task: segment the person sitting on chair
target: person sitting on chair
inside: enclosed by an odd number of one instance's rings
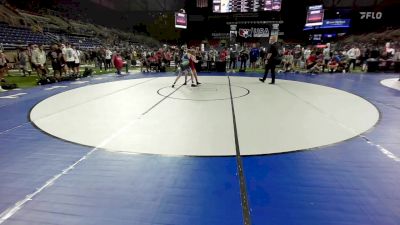
[[[309,73],[313,74],[317,74],[321,72],[323,69],[324,63],[323,59],[318,59],[316,64],[311,68],[309,69]]]
[[[329,61],[327,65],[328,69],[330,72],[331,73],[336,73],[339,65],[338,61],[336,57],[332,57],[330,61]]]
[[[306,67],[307,71],[310,71],[317,63],[317,58],[315,52],[312,52],[310,56],[307,58],[306,63]]]

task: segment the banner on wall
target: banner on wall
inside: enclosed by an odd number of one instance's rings
[[[243,38],[248,38],[252,37],[252,29],[244,28],[240,28],[239,31],[239,36]]]
[[[270,35],[269,29],[267,28],[253,28],[253,37],[258,38],[269,37]]]
[[[240,28],[239,31],[239,36],[242,38],[266,38],[270,36],[270,29],[267,27],[252,27],[250,28]]]

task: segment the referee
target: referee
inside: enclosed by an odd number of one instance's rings
[[[276,44],[277,40],[277,36],[271,36],[269,42],[270,45],[268,51],[266,55],[265,64],[265,72],[263,78],[260,78],[259,80],[264,83],[267,77],[269,69],[270,71],[271,69],[271,77],[272,79],[270,83],[268,84],[275,84],[275,71],[277,60],[278,53],[278,49]]]

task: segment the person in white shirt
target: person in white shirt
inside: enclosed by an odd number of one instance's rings
[[[306,67],[307,63],[307,60],[310,56],[312,52],[310,48],[308,46],[306,50],[305,48],[303,55],[303,59],[305,67]]]
[[[395,72],[398,73],[400,73],[400,47],[399,45],[395,51],[393,59],[395,68]],[[399,82],[400,80],[400,74],[399,76]]]
[[[347,54],[349,61],[349,65],[348,63],[349,69],[349,71],[351,66],[354,71],[356,64],[357,57],[358,58],[360,55],[360,51],[357,47],[353,46],[348,52],[347,50]]]
[[[391,43],[389,41],[387,44],[386,42],[385,49],[385,53],[387,54],[388,58],[390,58],[394,56],[395,54],[395,49],[391,47]]]
[[[328,67],[327,66],[331,59],[331,56],[330,43],[327,43],[327,44],[324,50],[323,49],[324,64],[323,68],[323,72],[326,70],[324,69]]]
[[[107,48],[105,52],[105,70],[108,71],[106,70],[111,69],[112,55],[113,55],[112,51],[111,51]]]
[[[47,75],[46,60],[46,51],[45,53],[44,48],[42,45],[39,47],[36,45],[33,46],[34,50],[32,52],[32,63],[34,64],[39,77],[45,76]]]
[[[73,72],[75,66],[75,62],[74,51],[70,44],[67,44],[65,50],[66,62],[68,69],[68,74],[72,74],[70,73]]]
[[[79,76],[80,74],[80,63],[81,51],[74,46],[73,49],[73,55],[75,60],[74,63],[74,67],[73,69],[74,75]]]

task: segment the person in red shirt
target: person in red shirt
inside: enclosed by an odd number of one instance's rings
[[[185,81],[183,85],[186,85],[187,83],[187,77],[189,73],[190,73],[192,85],[190,86],[195,87],[198,85],[194,84],[194,78],[193,80],[194,75],[192,70],[193,66],[190,62],[190,61],[194,59],[190,59],[194,56],[190,54],[190,50],[188,50],[185,48],[183,48],[183,53],[179,67],[177,70],[177,77],[174,82],[172,86],[172,88],[174,88],[176,83],[180,78],[181,76],[185,75]]]
[[[227,48],[225,48],[220,52],[219,57],[222,64],[221,66],[221,70],[226,71],[227,60],[228,56],[228,52]]]
[[[117,74],[120,75],[121,75],[121,71],[124,65],[123,59],[121,55],[119,55],[121,54],[117,52],[113,58],[113,62],[115,67],[117,70]]]
[[[337,71],[339,64],[336,58],[334,56],[328,63],[328,68],[331,74],[332,73],[333,73]]]
[[[150,71],[155,70],[157,72],[159,68],[158,66],[158,62],[157,53],[150,53],[152,54],[148,56],[149,67]]]
[[[227,56],[228,56],[228,52],[226,48],[225,49],[221,51],[220,55],[220,59],[222,62],[226,62]]]
[[[314,67],[317,63],[317,58],[315,53],[314,52],[307,58],[306,62],[306,66],[307,70],[309,70]]]
[[[307,69],[308,73],[315,74],[317,74],[322,71],[323,66],[324,64],[324,60],[314,53],[312,53],[307,60]]]
[[[155,55],[155,59],[157,68],[157,71],[160,72],[162,64],[164,57],[164,51],[161,47],[156,53]]]
[[[193,87],[201,84],[198,80],[198,76],[197,71],[195,67],[195,63],[198,63],[198,59],[197,61],[195,54],[196,56],[196,53],[194,49],[189,49],[191,50],[188,50],[189,63],[194,79],[195,77],[196,85],[192,84]]]
[[[170,51],[168,49],[168,51],[164,53],[164,63],[169,66],[170,66],[170,63],[172,59],[172,55]]]

